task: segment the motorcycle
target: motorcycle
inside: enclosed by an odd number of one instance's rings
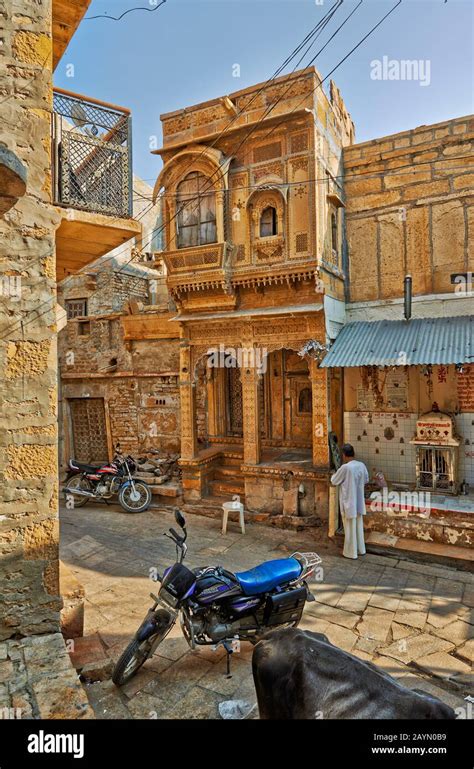
[[[158,595],[150,594],[154,602],[132,640],[121,655],[114,668],[112,680],[118,687],[127,683],[153,654],[169,633],[179,617],[182,632],[190,648],[194,649],[199,645],[223,645],[227,653],[227,674],[230,675],[230,655],[239,648],[240,640],[246,640],[255,644],[268,629],[283,626],[296,627],[300,622],[306,601],[315,601],[306,581],[322,560],[316,553],[294,553],[291,557],[267,561],[245,572],[233,573],[219,566],[212,566],[189,569],[183,564],[187,551],[187,532],[185,518],[177,508],[174,517],[183,534],[171,529],[163,535],[172,539],[176,547],[176,562],[165,570],[162,577],[157,572],[152,579],[161,583]]]
[[[108,500],[117,494],[120,505],[128,513],[138,513],[147,510],[152,500],[152,494],[148,485],[142,480],[132,478],[137,466],[132,457],[116,453],[111,463],[96,467],[71,459],[68,464],[69,469],[64,490],[65,495],[71,494],[74,498],[74,507],[81,507],[91,500]]]

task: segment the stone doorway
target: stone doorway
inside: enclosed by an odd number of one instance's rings
[[[269,353],[267,367],[264,374],[261,389],[260,407],[262,428],[261,435],[264,445],[273,446],[290,446],[311,448],[312,414],[312,388],[307,361],[292,350],[283,349]]]

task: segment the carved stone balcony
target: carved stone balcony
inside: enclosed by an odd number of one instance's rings
[[[209,244],[165,252],[161,254],[167,268],[167,283],[169,289],[176,298],[183,292],[217,288],[221,288],[227,293],[230,287],[232,245],[227,242]]]

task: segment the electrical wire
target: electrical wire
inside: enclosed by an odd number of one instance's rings
[[[396,9],[401,4],[402,0],[399,0],[369,31],[338,63],[320,82],[310,93],[314,93],[317,89],[321,87],[327,78],[341,66],[349,57],[353,52],[359,48],[362,44]],[[177,217],[180,212],[178,210],[169,221],[152,231],[152,234],[149,240],[143,245],[142,243],[142,248],[153,241],[156,232],[162,232],[167,225]],[[305,94],[302,100],[288,113],[284,117],[282,121],[274,126],[263,138],[267,138],[276,128],[288,119],[288,115],[292,114],[302,102],[306,100],[309,94]],[[257,122],[253,128],[254,131],[268,113],[267,110],[264,116]],[[133,261],[133,257],[120,267],[123,269]],[[239,145],[239,149],[242,144],[248,137],[245,137],[243,141]],[[272,109],[275,107],[279,100],[272,105]],[[209,179],[210,181],[216,172],[214,172]],[[23,321],[18,322],[23,326]],[[337,7],[339,7],[340,3],[336,3]],[[76,276],[70,276],[71,279]],[[315,57],[313,57],[312,62],[314,61]],[[120,273],[121,269],[116,272]],[[209,190],[212,186],[210,184]]]
[[[335,12],[342,4],[343,0],[337,0],[336,2],[290,54],[275,72],[279,74],[284,66],[295,57],[295,56],[301,49],[318,31],[322,26],[326,24],[328,19],[332,18]],[[275,73],[269,80],[265,82],[246,105],[246,109],[266,88],[269,83],[276,77]],[[242,113],[242,111],[236,115],[232,119],[219,134],[210,146],[211,148],[230,127]],[[150,239],[144,245],[142,242],[142,248],[151,243],[157,234],[163,231],[165,224],[153,230]],[[136,221],[141,221],[148,212],[154,205],[153,200],[148,207],[136,217],[130,217]],[[111,259],[115,258],[120,254],[116,254],[105,258],[101,264],[101,268],[96,274],[107,271],[104,267],[105,263]],[[133,260],[133,255],[122,267],[122,269],[129,265]],[[206,147],[198,158],[205,154],[209,147]],[[190,169],[196,162],[196,158],[188,166]],[[63,280],[73,279],[76,276],[72,275]],[[23,320],[15,323],[23,325]],[[123,249],[128,252],[128,245]],[[50,312],[49,308],[46,312]]]
[[[156,7],[152,8],[142,7],[135,7],[125,10],[120,16],[116,17],[110,16],[107,14],[101,14],[93,16],[85,16],[82,21],[101,19],[107,19],[117,21],[119,21],[125,17],[126,15],[136,11],[146,11],[152,13],[159,9],[163,5],[165,4],[167,0],[162,0]]]

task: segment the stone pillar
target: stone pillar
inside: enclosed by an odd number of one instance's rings
[[[310,360],[309,365],[310,378],[312,386],[312,455],[313,465],[317,467],[329,467],[328,423],[328,397],[327,374],[326,369],[319,368],[316,360]]]
[[[242,395],[243,423],[244,464],[259,464],[260,460],[261,447],[259,417],[259,383],[261,375],[258,370],[254,365],[249,367],[241,368]]]
[[[195,384],[193,381],[193,373],[191,369],[191,348],[186,342],[182,342],[180,349],[180,380],[179,378],[180,392],[181,424],[181,460],[189,460],[195,458],[197,451],[197,435],[196,414],[195,391]]]
[[[216,190],[216,224],[217,242],[220,243],[224,242],[225,238],[224,210],[224,190]]]

